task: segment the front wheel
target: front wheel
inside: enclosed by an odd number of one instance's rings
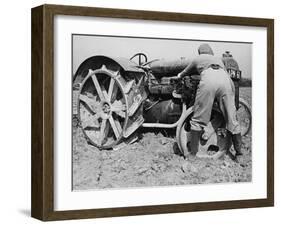
[[[190,141],[190,122],[193,112],[194,111],[187,111],[189,112],[185,117],[181,117],[178,124],[176,131],[176,140],[179,148],[182,155],[186,156],[190,153],[189,152],[187,145]],[[239,109],[237,110],[237,114],[238,120],[240,124],[241,130],[241,136],[245,136],[250,132],[252,123],[251,112],[251,110],[247,102],[242,98],[240,98],[239,101]],[[213,137],[212,135],[206,144],[205,142],[204,145],[200,144],[199,143],[199,147],[200,151],[202,149],[207,150],[208,146],[216,142],[216,138],[215,133]]]
[[[189,143],[190,139],[190,128],[189,123],[193,114],[193,112],[192,108],[189,108],[186,112],[182,113],[185,114],[185,115],[181,117],[178,123],[176,130],[176,139],[180,152],[183,156],[187,156],[189,153],[189,149],[188,151],[187,144]]]
[[[244,136],[248,135],[251,130],[252,122],[251,109],[249,105],[246,100],[242,99],[244,98],[239,98],[239,107],[237,111],[237,116],[241,129],[241,135]]]

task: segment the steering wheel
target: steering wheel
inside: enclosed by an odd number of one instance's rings
[[[137,53],[131,57],[130,60],[134,60],[133,59],[138,57],[138,62],[139,66],[140,66],[146,63],[148,58],[147,57],[144,53]],[[143,57],[144,60],[142,60]]]

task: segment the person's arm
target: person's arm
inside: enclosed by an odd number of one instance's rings
[[[196,71],[196,65],[194,61],[192,61],[185,69],[178,74],[178,77],[181,78],[185,77],[186,76],[190,76],[194,71],[195,69]]]

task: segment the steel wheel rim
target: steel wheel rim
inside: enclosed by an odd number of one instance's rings
[[[247,135],[250,131],[252,122],[251,121],[251,112],[250,108],[244,100],[240,98],[239,103],[239,107],[237,111],[237,116],[241,130],[241,135],[243,136]],[[244,108],[243,112],[247,114],[247,117],[239,117],[239,110],[241,111],[242,108]],[[246,126],[243,125],[246,124]],[[246,123],[243,123],[244,122]]]
[[[103,65],[102,68],[92,71],[91,69],[84,80],[80,88],[78,98],[78,116],[83,133],[89,143],[101,149],[110,149],[122,139],[124,130],[126,128],[128,120],[128,105],[122,85],[118,79],[120,76],[119,72],[110,71]],[[85,86],[90,86],[91,82],[93,87],[92,92],[88,93],[85,90]],[[108,87],[100,84],[109,78]],[[89,121],[85,120],[86,116],[83,114],[88,114]],[[112,96],[115,92],[115,97]],[[83,113],[80,111],[86,111]],[[120,120],[121,117],[124,120]]]

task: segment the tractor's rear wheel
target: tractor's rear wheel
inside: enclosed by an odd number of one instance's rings
[[[78,100],[78,116],[82,130],[89,143],[101,149],[107,149],[111,148],[115,145],[122,139],[124,130],[126,127],[128,119],[128,105],[123,88],[122,87],[119,80],[120,75],[118,71],[112,71],[103,66],[102,68],[95,70],[89,70],[88,74],[83,81],[79,91]]]

